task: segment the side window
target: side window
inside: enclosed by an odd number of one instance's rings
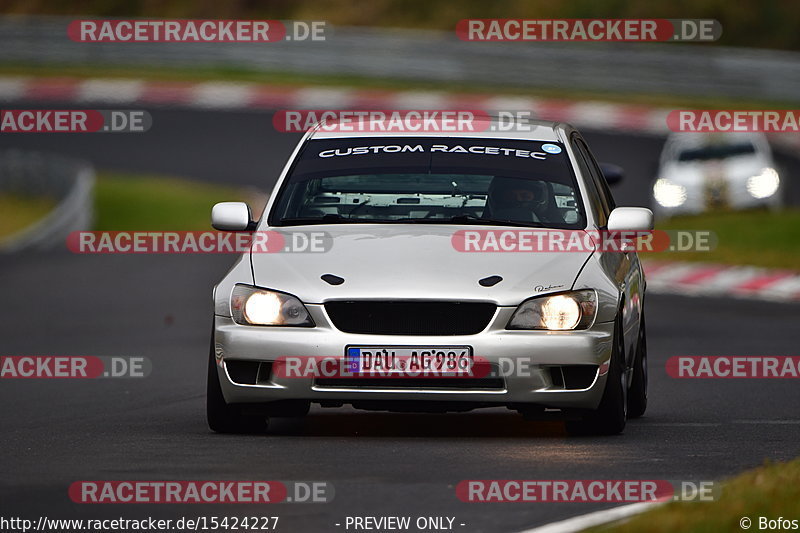
[[[576,159],[581,175],[582,175],[589,194],[589,204],[593,211],[599,227],[605,227],[607,224],[608,210],[607,205],[604,205],[600,191],[598,188],[595,172],[585,150],[585,146],[577,135],[573,135],[571,144],[576,153]]]
[[[582,139],[578,139],[578,143],[582,146],[590,165],[594,170],[593,174],[597,181],[598,189],[601,194],[601,198],[608,208],[609,212],[614,209],[616,205],[605,178],[596,160],[588,147]]]

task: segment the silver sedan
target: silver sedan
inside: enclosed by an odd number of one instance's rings
[[[252,233],[253,245],[214,288],[214,320],[208,364],[207,420],[218,433],[264,431],[268,417],[304,416],[312,405],[415,412],[463,411],[481,407],[508,407],[531,419],[564,418],[571,434],[615,434],[623,431],[627,418],[643,415],[648,400],[643,271],[634,248],[608,246],[620,232],[645,232],[652,229],[652,212],[640,207],[616,207],[607,183],[621,177],[620,169],[598,165],[579,132],[567,124],[533,121],[519,131],[496,133],[495,128],[455,134],[388,133],[345,133],[314,128],[305,135],[286,164],[260,220],[253,221],[247,204],[226,201],[213,207],[212,224],[218,230]]]

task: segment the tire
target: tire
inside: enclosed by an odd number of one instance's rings
[[[231,405],[226,402],[222,392],[215,360],[213,337],[212,337],[208,366],[206,409],[207,423],[211,430],[218,433],[231,433],[235,434],[248,433],[263,433],[267,428],[267,419],[263,417],[244,415],[236,405]]]
[[[616,322],[611,359],[603,396],[597,409],[579,420],[567,421],[565,426],[569,435],[576,436],[599,435],[613,435],[623,433],[626,424],[627,414],[627,382],[624,358],[624,343],[620,318]]]
[[[648,397],[647,393],[648,385],[647,350],[645,320],[644,313],[642,313],[640,319],[640,330],[638,339],[635,359],[632,371],[633,375],[631,384],[628,395],[628,418],[636,418],[641,417],[646,412]]]

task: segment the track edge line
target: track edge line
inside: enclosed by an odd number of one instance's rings
[[[631,504],[615,507],[578,516],[529,529],[522,530],[516,533],[574,533],[592,527],[622,520],[645,512],[667,503],[666,501],[657,501],[653,502],[638,502]]]

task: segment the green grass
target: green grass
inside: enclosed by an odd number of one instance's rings
[[[593,528],[588,531],[597,532],[630,533],[638,532],[659,533],[708,533],[741,532],[740,519],[747,516],[751,521],[750,531],[767,531],[759,528],[759,517],[770,519],[784,518],[800,520],[800,458],[786,463],[767,463],[763,466],[743,473],[723,484],[721,492],[715,502],[673,502],[649,512],[637,516],[622,524]]]
[[[716,262],[726,264],[743,264],[767,267],[800,270],[800,209],[788,209],[780,212],[761,210],[754,211],[709,213],[695,216],[677,217],[657,225],[657,229],[670,230],[701,230],[715,232],[718,244],[714,250],[707,252],[675,252],[643,253],[642,258],[648,259]]]
[[[305,74],[275,71],[271,72],[257,71],[231,67],[185,69],[177,68],[132,67],[49,65],[51,64],[29,65],[6,63],[0,65],[0,76],[40,76],[55,77],[143,79],[163,81],[214,81],[263,83],[279,86],[308,86],[353,87],[365,89],[406,90],[433,90],[463,93],[478,93],[575,100],[597,100],[635,105],[680,108],[755,108],[792,109],[796,107],[796,102],[695,96],[683,96],[671,94],[629,94],[616,91],[593,91],[574,89],[557,89],[527,85],[520,87],[501,85],[490,82],[452,82],[363,77],[348,75]]]
[[[54,198],[11,194],[7,193],[0,193],[0,240],[7,238],[33,224],[48,214],[56,204]]]
[[[201,183],[181,178],[117,173],[100,173],[95,188],[95,230],[102,231],[130,230],[153,231],[159,230],[174,231],[210,229],[210,215],[213,204],[224,201],[247,201],[247,193],[240,188]]]

